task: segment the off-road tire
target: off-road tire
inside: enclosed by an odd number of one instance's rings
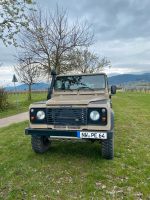
[[[114,158],[114,139],[113,138],[111,139],[102,140],[102,144],[101,142],[102,148],[101,146],[102,150],[102,157],[106,159],[110,159],[110,160]]]
[[[31,137],[31,141],[32,149],[37,153],[42,153],[46,152],[49,148],[50,146],[50,142],[47,137],[43,136],[33,136]]]

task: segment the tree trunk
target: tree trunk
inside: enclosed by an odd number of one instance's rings
[[[57,74],[60,74],[60,61],[59,50],[57,48],[55,61],[55,66],[54,66]]]
[[[29,84],[28,87],[28,100],[30,101],[32,99],[31,96],[31,84]]]
[[[48,64],[48,82],[50,82],[51,74],[51,70],[53,69],[51,69],[50,56],[48,54],[48,60],[47,58]]]
[[[60,62],[57,60],[55,64],[55,69],[57,74],[60,74],[60,70],[61,72],[60,67]]]

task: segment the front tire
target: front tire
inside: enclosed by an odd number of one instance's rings
[[[31,141],[32,149],[37,153],[42,153],[46,152],[49,148],[50,146],[50,142],[47,137],[43,136],[33,136],[31,137]]]
[[[111,139],[102,140],[102,157],[106,159],[110,159],[110,160],[114,158],[114,139],[113,138]]]

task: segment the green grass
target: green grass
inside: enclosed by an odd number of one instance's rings
[[[0,118],[2,118],[17,114],[23,112],[27,111],[30,104],[37,101],[46,100],[46,97],[47,93],[45,92],[41,92],[37,93],[33,92],[32,95],[32,99],[30,102],[28,99],[28,94],[26,93],[13,94],[9,93],[8,96],[8,101],[9,105],[8,108],[2,111],[0,109]],[[16,100],[17,98],[17,102],[16,104]]]
[[[81,199],[85,200],[90,199],[96,200],[107,199],[128,199],[150,199],[150,139],[149,141],[150,116],[149,112],[150,108],[150,94],[130,93],[119,93],[113,97],[113,107],[115,111],[115,157],[113,161],[105,160],[101,158],[100,149],[100,145],[97,143],[92,144],[88,143],[52,143],[51,149],[46,153],[42,155],[36,154],[31,150],[30,136],[24,136],[24,129],[28,123],[26,122],[12,125],[6,128],[0,129],[0,195],[1,199],[34,199],[43,200],[48,199],[52,200]]]

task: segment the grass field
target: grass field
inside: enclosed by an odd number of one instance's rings
[[[0,129],[0,199],[8,199],[12,200],[16,199],[59,200],[82,199],[85,200],[92,199],[94,200],[111,199],[150,199],[150,142],[149,138],[150,130],[150,94],[132,93],[119,93],[113,97],[113,107],[115,111],[115,157],[113,161],[105,160],[101,158],[100,149],[100,145],[97,143],[92,144],[88,143],[52,143],[51,149],[46,153],[42,155],[35,154],[31,149],[30,141],[30,137],[24,135],[24,129],[27,125],[27,122],[13,125],[6,128]]]
[[[33,92],[32,95],[32,100],[30,101],[27,100],[28,96],[28,94],[26,93],[21,93],[17,94],[11,93],[8,94],[8,100],[9,104],[8,108],[3,111],[0,111],[0,118],[1,118],[17,114],[23,112],[27,111],[30,104],[33,102],[44,100],[46,100],[46,97],[47,93],[45,92],[41,92],[37,93]],[[16,102],[16,97],[17,99],[17,105]]]

